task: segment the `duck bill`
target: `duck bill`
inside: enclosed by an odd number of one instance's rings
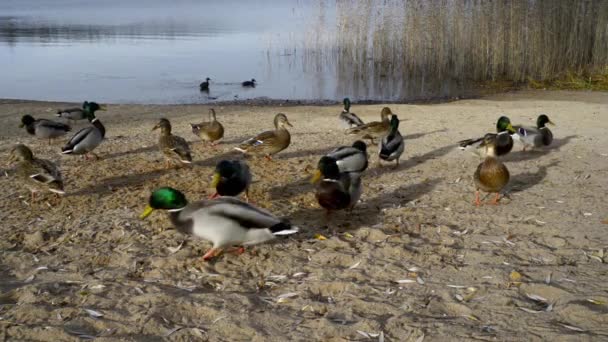
[[[316,170],[310,182],[314,184],[320,180],[322,176],[322,174],[320,170]]]
[[[556,125],[556,124],[550,120],[547,122],[547,123],[551,125],[557,126]]]
[[[141,218],[142,220],[148,217],[154,210],[155,209],[150,206],[151,205],[147,205],[146,207],[140,216],[140,220]]]
[[[157,124],[158,125],[155,125],[152,129],[153,132],[155,130],[161,127]]]
[[[211,183],[211,187],[214,188],[216,188],[220,180],[220,174],[216,172],[215,174],[214,172],[213,178]]]
[[[506,128],[508,132],[514,134],[512,133],[516,133],[516,131],[513,127],[511,123],[509,123]]]
[[[23,128],[25,126],[22,122],[19,126],[21,128]]]
[[[286,121],[285,124],[290,127],[294,127],[293,126],[289,121]]]
[[[107,106],[105,105],[100,105],[99,108],[100,111],[105,111],[107,110]]]

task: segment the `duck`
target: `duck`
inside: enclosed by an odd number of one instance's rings
[[[340,172],[353,172],[362,173],[368,166],[367,146],[362,140],[357,140],[350,146],[342,146],[335,149],[325,155],[335,160]]]
[[[73,108],[61,109],[57,111],[56,116],[67,119],[70,121],[76,121],[86,119],[88,119],[87,113],[95,114],[96,110],[104,110],[106,109],[104,105],[101,105],[95,102],[84,101],[81,108]]]
[[[343,101],[344,108],[340,114],[339,117],[343,125],[346,129],[354,127],[362,126],[364,123],[355,113],[351,113],[350,110],[351,103],[349,98],[344,98]]]
[[[269,241],[279,236],[295,234],[299,231],[298,227],[292,225],[287,221],[278,218],[269,212],[233,197],[224,196],[211,200],[205,200],[189,203],[185,195],[180,191],[170,187],[162,187],[152,191],[147,206],[139,218],[144,219],[156,210],[167,210],[169,218],[176,229],[182,233],[195,236],[209,241],[213,244],[212,248],[205,253],[203,257],[205,261],[212,259],[224,249],[234,246],[247,246],[259,244]]]
[[[69,125],[54,121],[45,119],[35,119],[30,115],[24,115],[21,120],[21,128],[25,127],[27,133],[41,139],[48,139],[50,144],[52,139],[60,137],[66,135],[72,129]]]
[[[37,192],[50,192],[59,195],[65,194],[63,180],[60,170],[54,163],[48,160],[36,158],[30,148],[22,144],[18,144],[12,148],[9,158],[9,162],[17,162],[14,168],[16,177],[28,187],[31,193],[31,202],[34,203]]]
[[[209,81],[212,80],[208,77],[199,85],[200,91],[204,92],[208,92],[209,90]]]
[[[92,125],[84,128],[78,131],[66,144],[62,149],[62,154],[75,155],[84,155],[87,160],[90,154],[96,159],[100,159],[96,154],[92,152],[97,146],[99,146],[105,137],[106,130],[101,121],[98,120],[92,112],[86,112],[89,121]]]
[[[496,136],[496,152],[497,156],[502,156],[507,154],[512,150],[513,144],[513,137],[516,133],[516,131],[512,125],[510,119],[505,116],[500,116],[497,122],[496,127],[497,134],[493,134]],[[481,146],[485,136],[479,138],[462,140],[458,142],[459,146],[459,149],[469,151],[475,155],[482,157],[485,155],[485,148]]]
[[[215,147],[220,139],[222,139],[224,134],[224,128],[222,124],[216,119],[216,112],[212,107],[209,111],[212,118],[212,122],[204,122],[197,124],[191,124],[192,132],[202,140],[205,142],[211,142],[211,146]]]
[[[234,149],[243,153],[250,153],[258,155],[264,155],[267,160],[272,160],[272,155],[284,150],[290,145],[291,137],[289,131],[285,128],[286,126],[293,127],[291,123],[287,119],[286,115],[282,113],[277,113],[274,119],[275,131],[266,131],[259,134],[254,137],[247,140]]]
[[[241,83],[243,87],[250,87],[254,88],[256,85],[256,80],[252,78],[250,81],[245,81]]]
[[[491,203],[492,204],[497,205],[500,197],[500,191],[508,184],[510,176],[508,169],[497,157],[496,149],[497,139],[496,135],[490,133],[485,135],[481,146],[484,147],[486,156],[484,161],[479,164],[474,174],[474,180],[476,187],[476,197],[474,202],[477,206],[481,206],[480,195],[480,190],[489,193],[495,193],[495,197]]]
[[[159,147],[166,160],[166,168],[170,168],[172,160],[181,164],[179,165],[190,164],[192,163],[191,151],[187,142],[184,138],[171,134],[172,129],[170,121],[165,118],[161,118],[157,124],[153,127],[152,131],[160,128],[161,132],[159,139]]]
[[[553,142],[553,134],[546,125],[547,124],[555,125],[545,113],[538,116],[536,123],[536,127],[515,126],[517,133],[514,137],[523,144],[523,151],[533,148],[538,148],[548,146]]]
[[[404,140],[398,129],[399,125],[399,120],[397,115],[393,115],[390,122],[390,129],[389,134],[382,138],[379,144],[379,160],[390,161],[396,160],[396,166],[400,165],[399,164],[399,160],[404,150]]]
[[[215,189],[215,193],[209,198],[216,198],[220,196],[230,196],[235,197],[244,191],[246,201],[249,202],[249,189],[252,179],[249,167],[245,161],[237,160],[222,160],[216,165],[211,186]]]
[[[320,206],[326,210],[326,215],[328,218],[332,211],[346,209],[352,210],[362,194],[362,190],[361,173],[355,172],[340,172],[336,160],[327,156],[323,156],[318,163],[318,168],[310,182],[316,185],[316,189],[315,196]]]
[[[381,121],[370,122],[366,124],[348,129],[344,132],[347,134],[353,134],[357,135],[362,139],[369,139],[373,145],[374,143],[374,139],[383,137],[383,136],[387,135],[390,129],[390,125],[389,116],[393,114],[389,107],[384,107],[381,112]]]

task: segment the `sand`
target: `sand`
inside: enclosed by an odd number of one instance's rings
[[[389,105],[402,120],[400,128],[407,145],[400,167],[377,166],[377,146],[370,147],[371,163],[363,178],[365,193],[352,214],[337,212],[327,226],[308,180],[321,155],[337,146],[353,142],[338,126],[339,106],[225,106],[215,108],[226,129],[225,141],[214,151],[197,141],[187,124],[207,117],[207,105],[111,105],[97,116],[107,127],[107,140],[98,148],[99,162],[58,154],[63,141],[52,144],[35,139],[16,127],[24,112],[47,118],[66,104],[0,100],[0,169],[7,170],[6,157],[13,143],[27,143],[38,156],[58,162],[65,175],[67,195],[57,204],[47,195],[29,204],[29,193],[6,177],[0,178],[0,340],[42,340],[65,341],[96,337],[101,341],[125,340],[292,341],[541,341],[595,341],[608,339],[608,251],[606,197],[608,186],[608,93],[534,91],[505,94],[486,98],[431,105]],[[167,185],[183,190],[190,200],[205,198],[213,192],[209,187],[213,166],[223,158],[240,157],[232,148],[245,138],[271,127],[274,114],[284,111],[293,125],[291,146],[270,162],[248,159],[255,179],[251,195],[256,204],[302,227],[301,234],[249,249],[242,255],[225,254],[210,263],[200,259],[210,243],[174,231],[165,214],[157,211],[146,221],[137,219],[152,189]],[[480,159],[458,150],[454,142],[492,131],[499,114],[506,114],[514,123],[533,124],[539,113],[547,113],[555,123],[553,147],[544,151],[522,152],[519,145],[504,160],[511,173],[508,196],[497,206],[474,207],[473,173]],[[192,168],[165,169],[152,127],[161,116],[171,119],[175,133],[191,141],[195,161]],[[377,120],[382,105],[353,105],[352,110],[366,121]]]

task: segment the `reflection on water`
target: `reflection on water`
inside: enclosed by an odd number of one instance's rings
[[[412,0],[225,0],[177,0],[170,2],[159,0],[1,0],[0,5],[0,63],[3,73],[0,79],[0,98],[80,101],[90,99],[106,102],[139,103],[193,103],[264,97],[275,99],[338,100],[349,95],[353,100],[402,101],[470,95],[472,82],[504,77],[514,80],[548,77],[568,68],[579,69],[608,62],[608,36],[601,28],[607,26],[608,16],[598,17],[596,13],[608,13],[608,1],[560,2],[549,0],[526,0],[518,2],[434,1]],[[200,93],[197,86],[206,76],[212,79],[209,93]],[[258,87],[245,89],[239,83],[253,78],[258,81]]]

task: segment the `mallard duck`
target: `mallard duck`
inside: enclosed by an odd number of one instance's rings
[[[289,146],[291,137],[289,131],[284,127],[287,126],[293,127],[284,113],[278,113],[274,119],[275,131],[266,131],[261,133],[256,136],[245,141],[234,149],[243,153],[251,153],[259,155],[263,155],[270,160],[271,156],[285,149]]]
[[[251,81],[246,81],[242,82],[242,86],[245,87],[255,87],[256,85],[256,81],[255,79],[251,79]]]
[[[328,157],[333,158],[338,166],[340,172],[356,172],[361,173],[368,167],[367,145],[362,141],[358,140],[353,143],[353,146],[342,146],[337,148],[325,155]],[[318,175],[320,178],[320,173]]]
[[[87,112],[88,119],[92,125],[82,129],[73,136],[62,149],[62,153],[65,154],[84,155],[87,160],[90,153],[97,160],[98,156],[91,152],[98,146],[99,146],[105,137],[106,130],[103,124],[97,119],[93,113]]]
[[[30,115],[24,115],[21,120],[21,124],[20,127],[25,127],[27,132],[32,135],[34,135],[38,138],[43,139],[49,139],[49,144],[52,139],[63,136],[68,132],[71,131],[71,127],[68,125],[50,120],[44,119],[35,119]]]
[[[190,203],[189,204],[184,194],[177,190],[169,187],[163,187],[152,192],[148,204],[140,218],[144,219],[154,211],[159,209],[168,211],[169,218],[177,230],[185,234],[193,235],[212,242],[213,246],[202,258],[208,261],[225,248],[233,246],[245,246],[259,244],[270,240],[280,235],[289,235],[298,232],[299,228],[281,220],[272,214],[233,197],[220,197],[213,200],[206,200]]]
[[[393,115],[390,122],[390,129],[389,134],[382,138],[379,145],[379,157],[381,160],[390,161],[396,160],[396,165],[399,166],[399,159],[404,150],[404,142],[403,138],[398,129],[399,125],[399,120],[397,116]]]
[[[513,144],[513,136],[516,132],[507,116],[501,116],[498,120],[496,126],[497,134],[493,134],[497,137],[496,150],[497,157],[508,154],[512,150]],[[480,138],[463,140],[458,142],[460,150],[468,150],[474,154],[483,157],[485,154],[485,147],[481,146],[485,136]]]
[[[389,115],[393,115],[389,107],[384,107],[381,112],[381,121],[377,122],[370,122],[366,124],[348,129],[344,132],[347,134],[354,134],[358,136],[362,139],[370,139],[372,144],[374,144],[374,139],[383,137],[389,133],[390,127]]]
[[[164,156],[165,156],[167,169],[169,168],[173,160],[182,164],[192,164],[191,150],[187,142],[184,138],[172,134],[171,131],[172,127],[168,119],[161,118],[158,123],[154,126],[152,130],[161,129],[161,133],[159,139],[159,147]]]
[[[349,98],[344,98],[343,102],[344,108],[342,112],[340,113],[339,117],[342,123],[345,128],[350,128],[360,126],[364,124],[364,123],[355,113],[351,113],[350,110],[351,103]]]
[[[31,150],[25,145],[19,144],[12,149],[9,158],[9,162],[18,162],[15,167],[15,174],[30,189],[32,202],[34,202],[36,193],[42,191],[46,191],[58,194],[65,194],[64,190],[62,177],[58,168],[55,164],[48,160],[35,158]]]
[[[328,217],[332,210],[339,210],[347,208],[352,210],[359,199],[362,193],[361,174],[357,172],[346,172],[340,173],[336,160],[330,157],[324,156],[318,161],[318,169],[311,180],[312,183],[317,183],[316,192],[316,197],[319,204],[326,209]]]
[[[506,186],[509,181],[510,176],[507,168],[502,162],[497,159],[496,146],[496,135],[490,133],[485,135],[482,145],[485,149],[486,157],[484,161],[478,166],[474,174],[474,179],[476,186],[476,196],[475,203],[477,206],[481,205],[479,190],[490,193],[495,193],[496,195],[491,204],[498,204],[499,196],[500,198],[499,192]]]
[[[190,124],[192,129],[193,134],[198,136],[204,141],[210,141],[212,146],[215,146],[219,140],[223,138],[224,132],[224,128],[222,124],[216,119],[216,115],[215,111],[212,107],[210,110],[210,114],[212,118],[212,122],[204,122],[197,124]]]
[[[71,121],[83,120],[88,118],[87,113],[95,114],[96,110],[105,110],[105,106],[99,104],[95,102],[91,102],[85,101],[81,108],[70,108],[58,110],[56,116],[58,117],[65,118]]]
[[[200,91],[208,92],[209,90],[209,81],[212,80],[208,77],[199,85]]]
[[[215,198],[221,196],[231,196],[235,197],[244,191],[246,200],[249,203],[249,188],[252,178],[248,165],[244,161],[232,160],[221,160],[216,166],[211,185],[216,191],[216,193],[210,197]]]
[[[537,148],[545,146],[549,146],[553,142],[553,137],[552,133],[546,125],[547,124],[555,125],[551,120],[550,120],[546,114],[540,114],[537,119],[537,124],[536,128],[532,127],[515,126],[517,133],[514,137],[523,144],[523,150],[531,148]]]

